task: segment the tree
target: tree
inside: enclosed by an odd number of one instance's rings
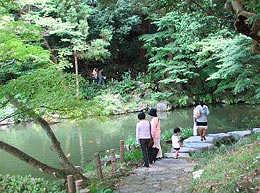
[[[32,119],[42,127],[52,142],[52,149],[57,155],[62,165],[63,169],[59,169],[51,167],[37,160],[18,149],[1,141],[0,148],[2,149],[42,171],[53,176],[65,179],[68,174],[73,174],[75,179],[81,179],[86,180],[88,179],[71,164],[63,152],[59,142],[48,123],[40,116],[43,115],[49,110],[52,112],[56,112],[62,115],[69,115],[85,104],[75,99],[75,95],[71,91],[74,85],[70,78],[57,70],[45,70],[38,70],[28,75],[24,75],[14,80],[10,81],[1,88],[0,96],[3,102],[3,97],[6,97],[7,102],[5,104],[11,103],[15,109],[19,110],[19,112]]]
[[[24,118],[28,117],[40,124],[52,142],[52,148],[57,155],[64,169],[59,169],[51,167],[37,160],[9,144],[2,141],[0,143],[0,148],[16,156],[20,159],[45,172],[56,177],[65,178],[69,174],[73,174],[76,179],[80,179],[87,180],[87,178],[72,165],[63,153],[60,143],[55,136],[49,125],[41,116],[50,112],[57,112],[61,115],[69,116],[84,105],[83,100],[75,101],[75,81],[72,75],[62,73],[56,65],[50,61],[50,53],[39,46],[42,42],[41,34],[42,28],[22,21],[16,21],[11,17],[4,17],[8,19],[1,20],[0,43],[1,52],[0,59],[0,72],[3,78],[0,94],[0,100],[3,108],[7,105],[12,104],[13,109],[16,109],[16,114],[23,114]]]
[[[99,2],[99,6],[95,8],[89,18],[90,29],[89,31],[91,37],[95,37],[100,31],[100,29],[106,29],[112,32],[112,37],[109,49],[111,57],[104,61],[107,63],[107,69],[111,69],[112,73],[109,75],[117,79],[118,77],[118,71],[115,69],[120,69],[119,72],[121,73],[127,71],[131,68],[133,72],[136,68],[145,67],[142,69],[146,69],[146,65],[138,61],[139,57],[139,50],[141,44],[137,37],[142,33],[140,26],[142,18],[140,12],[136,11],[133,1],[126,1],[120,0],[115,3],[111,2],[103,6],[103,2],[108,2],[104,1]],[[134,66],[135,61],[138,65]]]
[[[210,72],[206,80],[214,89],[214,95],[219,95],[220,98],[230,96],[232,101],[233,96],[236,96],[243,100],[243,98],[252,103],[256,103],[260,97],[260,91],[259,87],[260,77],[259,78],[260,69],[258,65],[256,65],[260,59],[260,56],[251,52],[249,46],[251,42],[250,38],[241,35],[233,37],[229,35],[229,38],[227,32],[223,31],[218,33],[219,34],[210,37],[202,42],[203,47],[202,51],[198,55],[198,65],[202,66],[206,66],[205,69],[214,67],[214,70],[210,70]]]
[[[211,15],[207,15],[208,13],[207,9],[218,8],[212,4],[201,4],[200,8],[197,3],[196,6],[201,9],[200,13],[192,4],[187,5],[182,2],[174,6],[175,11],[171,11],[160,17],[152,16],[155,21],[151,24],[157,25],[157,32],[153,34],[147,34],[142,36],[141,39],[145,42],[144,46],[147,50],[147,55],[150,61],[149,68],[153,75],[156,82],[158,82],[162,85],[173,85],[174,89],[188,90],[195,91],[195,85],[201,87],[201,84],[196,85],[196,82],[203,82],[207,78],[202,76],[201,69],[197,66],[195,56],[200,48],[195,44],[219,28],[221,25],[221,20],[217,17]],[[192,10],[184,12],[184,4]]]
[[[236,14],[236,21],[234,22],[234,26],[236,31],[245,35],[253,39],[252,47],[252,51],[257,54],[260,54],[260,18],[258,13],[260,9],[260,5],[258,1],[252,0],[227,0],[225,6],[226,9]]]
[[[111,34],[109,30],[101,29],[99,34],[92,39],[89,38],[89,31],[88,18],[92,11],[92,8],[83,0],[72,1],[46,0],[44,2],[32,1],[28,6],[37,7],[37,9],[33,9],[29,12],[24,13],[23,19],[37,25],[41,26],[44,30],[42,34],[45,45],[52,54],[52,61],[67,70],[72,68],[72,60],[74,64],[74,71],[76,75],[76,90],[77,90],[76,94],[79,98],[79,84],[78,77],[80,60],[85,60],[80,63],[86,65],[90,60],[102,61],[110,56],[110,54],[107,48],[109,46],[109,42],[111,38]],[[82,68],[86,70],[86,66]]]

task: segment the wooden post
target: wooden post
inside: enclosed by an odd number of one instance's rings
[[[116,169],[116,162],[115,149],[110,149],[111,159],[112,171],[115,171]]]
[[[76,192],[79,192],[82,188],[82,186],[83,180],[79,180],[75,181],[76,188]]]
[[[68,189],[68,193],[74,193],[74,189],[75,189],[73,181],[73,175],[68,175],[67,178]]]
[[[97,172],[98,178],[102,179],[103,177],[101,164],[99,154],[97,151],[94,155],[95,159],[96,166],[97,168]]]
[[[120,140],[120,162],[124,162],[124,140]]]

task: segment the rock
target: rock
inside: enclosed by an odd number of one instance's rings
[[[188,147],[181,147],[179,151],[181,153],[191,153],[197,151],[197,149],[196,148]]]
[[[255,133],[259,133],[260,132],[260,128],[253,128],[252,132]]]
[[[206,136],[206,140],[202,141],[201,140],[200,136],[192,136],[188,138],[183,141],[183,144],[190,143],[213,143],[215,146],[217,143],[216,138],[214,137]]]
[[[216,148],[216,146],[214,144],[210,143],[206,143],[200,142],[202,143],[186,143],[182,144],[185,146],[183,147],[190,148],[194,148],[198,150],[196,151],[202,151],[214,148]]]
[[[204,171],[204,169],[200,169],[200,170],[193,172],[193,179],[201,178],[199,177],[202,175]]]
[[[171,103],[170,103],[167,101],[162,101],[158,103],[157,104],[157,111],[168,111],[172,109],[172,107]]]
[[[141,102],[138,104],[138,108],[137,111],[141,111],[149,109],[148,108],[148,104],[143,102]]]
[[[214,145],[221,146],[221,144],[230,144],[234,142],[235,142],[235,137],[234,139],[233,135],[226,133],[220,133],[216,134],[208,134],[209,137],[211,137],[215,138],[216,144]]]
[[[247,130],[245,131],[238,131],[228,132],[229,135],[230,133],[233,137],[237,138],[235,137],[239,137],[239,138],[247,136],[251,134],[251,130]]]
[[[175,158],[175,152],[173,153],[164,153],[164,157],[167,158]],[[179,158],[190,158],[190,157],[189,153],[179,153]]]

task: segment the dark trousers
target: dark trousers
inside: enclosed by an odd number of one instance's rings
[[[152,149],[148,148],[148,146],[150,139],[140,139],[140,143],[143,157],[144,163],[145,166],[149,166],[149,155],[151,154],[151,150]]]

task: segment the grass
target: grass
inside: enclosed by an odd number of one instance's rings
[[[254,134],[247,138],[244,142],[239,142],[230,146],[221,147],[214,151],[207,152],[193,155],[194,158],[200,158],[200,164],[194,170],[203,169],[205,170],[199,179],[194,180],[193,185],[191,188],[190,192],[209,193],[207,192],[222,193],[232,193],[236,192],[251,193],[260,191],[260,145],[259,134]]]

